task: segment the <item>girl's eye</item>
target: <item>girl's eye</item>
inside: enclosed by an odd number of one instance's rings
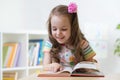
[[[68,29],[62,29],[62,31],[66,31]]]
[[[54,28],[51,30],[55,31],[58,29]]]

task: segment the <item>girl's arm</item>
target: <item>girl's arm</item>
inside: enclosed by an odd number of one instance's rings
[[[44,70],[50,71],[51,69],[50,70],[51,60],[50,53],[48,52],[44,52],[43,62],[43,66]]]
[[[46,70],[56,72],[62,70],[62,67],[59,63],[53,62],[51,56],[50,51],[52,47],[52,44],[48,41],[46,41],[45,44],[43,51],[44,52],[43,65],[44,70]]]
[[[43,64],[44,66],[51,63],[51,60],[50,51],[52,47],[52,43],[49,41],[45,41],[43,51],[44,55],[43,60]]]
[[[89,45],[88,41],[84,40],[83,40],[81,45],[82,47],[84,57],[86,61],[97,62],[94,58],[93,58],[96,54],[90,45]]]
[[[44,70],[49,71],[56,72],[62,70],[64,68],[58,63],[54,62],[52,63],[51,57],[49,52],[45,52],[44,55],[43,62]]]
[[[49,52],[44,52],[43,65],[50,64],[51,63],[51,59],[50,54]]]

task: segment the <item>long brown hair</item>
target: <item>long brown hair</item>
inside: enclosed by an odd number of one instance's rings
[[[81,43],[80,43],[83,39],[87,40],[84,38],[84,36],[80,30],[78,22],[78,18],[77,13],[68,13],[68,7],[65,5],[59,5],[54,8],[52,10],[49,16],[48,23],[47,21],[48,27],[48,33],[50,42],[54,45],[53,46],[50,52],[51,54],[52,60],[56,62],[57,62],[61,61],[59,59],[58,53],[60,52],[61,48],[60,44],[53,38],[51,30],[51,19],[53,15],[58,15],[56,16],[62,15],[67,16],[71,24],[70,23],[71,27],[71,35],[68,41],[68,44],[72,46],[73,46],[74,50],[75,48],[75,54],[74,52],[77,61],[79,62],[80,61],[84,60],[83,53],[82,55]]]

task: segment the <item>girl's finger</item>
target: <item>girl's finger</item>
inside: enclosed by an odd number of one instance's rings
[[[60,71],[63,70],[63,67],[60,67]]]

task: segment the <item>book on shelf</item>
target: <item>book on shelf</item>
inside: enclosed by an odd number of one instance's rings
[[[29,65],[31,66],[35,66],[41,64],[43,55],[42,51],[43,43],[43,39],[30,39],[29,42]]]
[[[20,53],[19,54],[20,50],[18,50],[19,49],[19,45],[20,45],[19,43],[16,42],[8,42],[3,44],[3,64],[2,65],[3,65],[3,67],[16,67],[16,63],[17,63],[18,59],[17,55],[19,55]],[[17,59],[16,59],[17,56]],[[17,61],[14,60],[17,60]],[[19,51],[19,52],[18,52]]]
[[[29,66],[32,66],[33,65],[34,55],[33,57],[34,54],[33,53],[35,45],[34,43],[29,43],[29,52],[28,50],[29,54]]]
[[[15,57],[14,62],[12,65],[13,67],[17,67],[18,66],[19,58],[21,50],[21,43],[18,43],[18,45]]]
[[[6,56],[7,56],[8,48],[8,46],[3,46],[3,64],[4,64]]]
[[[67,67],[63,67],[65,68],[61,71],[54,73],[56,72],[44,71],[39,73],[38,76],[39,77],[104,77],[104,75],[97,67],[96,63],[92,62],[88,62],[84,61],[85,62],[80,62],[73,67],[74,68],[69,67],[65,66]]]
[[[2,54],[3,61],[2,65],[4,68],[5,59],[8,53],[10,48],[7,46],[3,46],[3,56]]]
[[[3,72],[3,80],[17,80],[18,78],[18,73],[16,72]]]

